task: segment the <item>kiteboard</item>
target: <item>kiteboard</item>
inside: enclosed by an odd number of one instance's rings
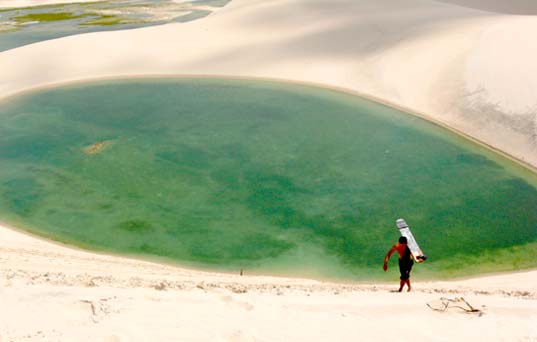
[[[427,258],[423,253],[420,248],[415,239],[408,225],[404,219],[400,218],[401,219],[396,220],[396,225],[399,230],[401,235],[407,238],[407,244],[416,262],[420,263],[426,260]]]

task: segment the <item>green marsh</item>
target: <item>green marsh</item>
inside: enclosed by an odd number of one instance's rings
[[[384,254],[398,237],[395,220],[404,216],[430,260],[413,271],[422,278],[441,278],[487,272],[524,269],[537,266],[537,178],[532,173],[495,154],[431,123],[359,97],[322,89],[267,82],[194,79],[151,79],[92,83],[38,91],[7,100],[0,107],[0,220],[40,235],[87,248],[160,259],[196,267],[232,271],[242,268],[249,272],[354,279],[376,279],[397,278],[396,259],[387,275],[381,269]]]
[[[82,18],[82,15],[76,15],[72,13],[68,12],[58,12],[56,13],[31,13],[14,17],[12,19],[16,22],[21,23],[34,22],[45,22],[58,21],[75,19]]]

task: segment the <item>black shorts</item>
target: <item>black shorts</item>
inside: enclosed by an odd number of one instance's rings
[[[407,280],[410,278],[410,274],[413,264],[413,260],[405,261],[404,261],[401,259],[399,259],[399,265],[401,277],[399,278],[402,280]]]

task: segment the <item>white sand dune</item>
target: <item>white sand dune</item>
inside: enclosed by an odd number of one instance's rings
[[[456,1],[466,7],[427,0],[235,0],[209,17],[192,22],[124,31],[92,33],[43,42],[0,53],[0,98],[37,87],[93,78],[141,75],[202,75],[255,77],[307,82],[365,94],[421,114],[452,127],[537,167],[537,17],[491,13],[501,1]],[[335,284],[306,280],[205,273],[69,249],[0,227],[0,341],[22,340],[103,341],[136,340],[231,341],[386,341],[459,341],[537,341],[537,271],[449,282],[415,283],[413,293],[392,293],[395,284]],[[451,309],[446,312],[433,312],[425,304],[462,296],[485,313],[481,316]],[[505,2],[512,13],[522,9],[513,2]]]
[[[537,271],[450,282],[414,283],[413,293],[395,293],[397,279],[391,284],[338,284],[309,280],[208,273],[194,271],[118,257],[94,254],[67,248],[31,237],[5,228],[0,228],[0,341],[273,341],[391,341],[396,335],[398,341],[466,341],[471,337],[473,341],[534,341],[537,337]],[[433,312],[426,304],[439,307],[441,297],[453,298],[462,297],[482,313],[467,313],[454,307],[444,312]],[[395,279],[398,271],[392,270]]]
[[[92,33],[43,42],[0,53],[0,96],[6,96],[34,87],[75,80],[103,77],[138,75],[209,75],[271,78],[309,82],[336,87],[368,95],[422,114],[467,134],[537,167],[537,62],[537,16],[501,15],[428,0],[327,1],[315,0],[235,0],[205,19],[183,24],[176,24],[125,31]]]

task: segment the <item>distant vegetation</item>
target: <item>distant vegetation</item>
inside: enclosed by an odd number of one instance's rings
[[[0,10],[0,51],[39,41],[80,33],[107,30],[139,27],[162,24],[172,22],[185,22],[200,19],[212,13],[211,8],[217,9],[227,4],[228,0],[184,2],[176,2],[169,0],[159,0],[155,1],[145,0],[113,0],[93,2],[58,4]]]

